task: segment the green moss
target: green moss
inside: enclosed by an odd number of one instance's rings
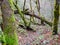
[[[17,37],[15,36],[17,36],[16,33],[12,32],[15,34],[6,34],[5,32],[5,36],[6,44],[11,45],[18,45]]]
[[[6,42],[4,34],[2,36],[2,41],[1,39],[2,45],[6,45]]]
[[[13,22],[11,23],[15,22],[15,18],[13,13],[9,19],[8,18],[9,22]]]
[[[4,33],[6,42],[6,44],[11,45],[18,45],[18,41],[16,31],[15,25],[14,24],[15,20],[14,15],[10,15],[12,16],[8,19],[8,22],[4,29]]]
[[[59,5],[56,0],[55,5],[54,17],[53,28],[53,34],[58,34],[58,28],[59,16]]]
[[[10,5],[11,9],[14,10],[16,9],[13,3],[15,1],[13,0],[8,0]]]
[[[12,27],[12,25],[8,25],[5,27],[5,31],[4,31],[6,43],[10,45],[17,45],[18,43],[17,39],[18,41],[17,37],[16,32]]]
[[[13,26],[9,24],[9,26],[8,24],[5,28],[5,31],[4,31],[6,43],[10,45],[17,45],[18,43],[17,39],[18,41],[17,37],[16,32],[12,27]]]
[[[4,41],[5,43],[3,43],[3,45],[18,45],[17,33],[16,33],[16,27],[15,27],[15,17],[14,17],[14,13],[13,13],[13,0],[6,0],[7,1],[2,4],[2,12],[4,17],[3,17],[3,27],[4,27],[3,32],[4,32],[4,38],[3,38],[3,41],[4,39],[6,40]],[[3,11],[5,11],[5,8],[10,10],[7,10],[7,12],[10,11],[7,16],[7,14],[6,12],[3,12]],[[12,9],[9,8],[9,7],[7,7],[6,2],[8,2],[7,4],[9,5],[10,4],[10,6]],[[9,1],[9,2],[8,1]],[[5,3],[5,4],[4,3]],[[9,4],[8,4],[9,3]],[[10,14],[11,14],[11,15]],[[6,16],[6,17],[5,17]],[[5,21],[4,21],[5,20]]]
[[[20,8],[18,6],[18,4],[17,6],[14,2],[14,4],[18,11],[20,16],[21,16],[21,17],[23,21],[25,26],[27,27],[28,24],[26,23],[28,23],[25,18],[24,14],[22,13]]]

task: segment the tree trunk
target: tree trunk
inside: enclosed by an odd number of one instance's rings
[[[55,0],[55,6],[54,17],[53,28],[53,35],[58,34],[58,27],[59,15],[59,5],[58,0]]]
[[[3,20],[3,31],[5,38],[6,42],[7,43],[2,45],[18,45],[18,42],[16,30],[17,29],[15,23],[14,12],[11,8],[9,1],[10,0],[3,0],[1,8],[2,10],[2,12],[3,16],[2,14]]]
[[[37,8],[39,16],[41,16],[40,13],[40,1],[39,0],[35,0],[37,1]],[[44,25],[44,21],[42,20],[41,19],[41,24]],[[37,21],[40,22],[40,20]]]

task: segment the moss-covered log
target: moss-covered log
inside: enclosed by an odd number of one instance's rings
[[[54,10],[55,8],[54,12],[54,16],[53,27],[53,32],[54,36],[56,34],[58,34],[58,27],[59,15],[59,5],[58,0],[55,0],[55,6]]]
[[[9,0],[3,0],[3,2],[2,2],[2,6],[1,5],[2,13],[3,15],[2,15],[2,18],[3,18],[3,33],[4,33],[5,39],[6,42],[5,42],[6,44],[3,44],[3,45],[18,45],[18,39],[17,40],[16,25],[15,25],[14,11],[11,9],[10,3],[9,3]],[[11,1],[11,0],[10,1]]]
[[[40,17],[34,14],[34,16],[32,13],[28,12],[23,12],[25,15],[32,16],[43,21],[50,26],[52,26],[52,23],[48,21],[43,17]]]
[[[53,23],[48,21],[43,17],[40,17],[35,14],[33,15],[31,12],[27,11],[20,11],[26,15],[31,16],[32,16],[43,21],[50,26],[52,26]],[[16,13],[14,14],[19,14],[18,10],[13,11]]]

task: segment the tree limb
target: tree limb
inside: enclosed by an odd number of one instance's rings
[[[40,17],[34,14],[34,16],[32,13],[28,12],[23,12],[25,15],[32,16],[43,21],[47,24],[51,26],[52,26],[52,23],[48,21],[43,17]]]

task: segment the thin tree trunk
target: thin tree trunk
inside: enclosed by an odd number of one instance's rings
[[[3,17],[3,33],[4,33],[5,39],[6,40],[6,44],[3,44],[3,45],[18,45],[18,39],[17,40],[16,25],[15,25],[15,18],[14,18],[14,13],[13,10],[11,9],[10,3],[9,3],[9,0],[3,0],[3,2],[2,2],[2,6],[1,5],[2,13],[3,14],[2,17]],[[11,1],[11,0],[10,1]]]
[[[38,13],[40,17],[40,0],[36,0],[37,2],[36,6],[37,4],[37,7]],[[44,21],[42,20],[41,19],[41,24],[44,25]],[[40,22],[39,19],[38,22]]]
[[[23,11],[25,10],[26,0],[24,0]]]
[[[59,16],[59,5],[58,0],[55,0],[55,6],[54,17],[53,28],[53,35],[58,34],[58,28]]]

